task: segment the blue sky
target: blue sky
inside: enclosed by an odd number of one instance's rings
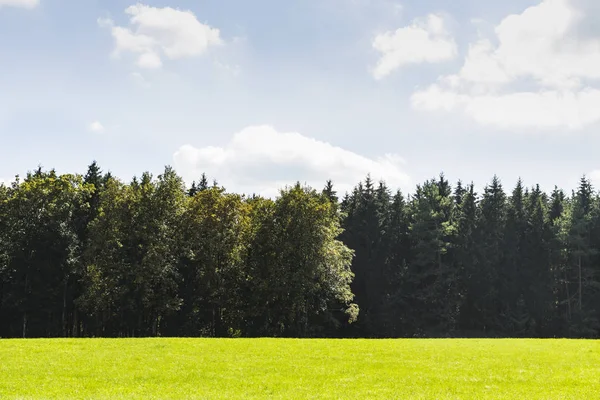
[[[570,191],[584,173],[600,184],[599,129],[600,113],[600,33],[596,28],[600,10],[593,0],[565,0],[485,2],[479,1],[306,0],[274,1],[195,0],[133,1],[0,0],[0,179],[8,180],[40,165],[63,172],[82,172],[93,159],[125,181],[147,169],[157,175],[169,163],[189,182],[204,171],[231,190],[269,194],[284,184],[299,180],[319,187],[330,177],[343,192],[368,173],[406,191],[443,171],[450,180],[474,181],[481,188],[496,173],[510,189],[520,175],[528,186],[539,182],[548,191],[556,184]]]

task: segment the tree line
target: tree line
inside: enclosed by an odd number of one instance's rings
[[[495,176],[479,195],[472,184],[451,185],[443,174],[417,186],[411,195],[391,191],[384,182],[374,182],[369,176],[341,197],[329,180],[321,191],[298,184],[283,189],[275,199],[230,193],[203,174],[189,189],[170,166],[155,178],[147,172],[127,183],[101,170],[94,161],[83,176],[39,169],[0,187],[0,337],[137,337],[141,336],[292,337],[598,337],[600,332],[600,197],[585,177],[570,195],[557,188],[547,195],[537,185],[526,188],[520,180],[509,194]]]

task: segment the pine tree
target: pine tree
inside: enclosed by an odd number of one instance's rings
[[[189,191],[188,189],[187,195],[190,197],[194,197],[198,191],[199,191],[195,181],[193,181],[191,185]]]
[[[197,191],[203,191],[208,189],[208,181],[207,177],[205,173],[202,173],[201,178],[197,185]]]
[[[322,192],[322,194],[326,196],[333,204],[337,204],[339,200],[337,196],[337,192],[334,190],[333,183],[331,180],[327,180],[327,181],[324,188]]]
[[[363,184],[361,181],[354,191],[354,212],[352,216],[352,224],[347,227],[347,236],[350,236],[349,242],[354,246],[355,256],[352,263],[352,270],[356,277],[352,286],[352,291],[356,296],[356,301],[360,306],[360,313],[357,328],[362,329],[362,334],[371,335],[377,335],[373,326],[380,293],[373,291],[377,285],[378,267],[375,262],[377,247],[381,239],[374,184],[369,174]]]
[[[464,188],[461,180],[459,180],[454,191],[454,201],[456,206],[459,207],[461,206],[463,199],[464,196],[468,189]]]
[[[498,270],[498,284],[500,307],[500,318],[498,322],[503,329],[514,334],[524,334],[529,317],[524,310],[522,297],[526,286],[523,280],[526,272],[524,261],[524,252],[527,224],[525,212],[525,200],[528,196],[528,190],[524,189],[521,179],[519,179],[508,201],[506,212],[506,222],[503,234],[503,261]]]
[[[566,213],[568,206],[568,201],[563,191],[555,187],[551,194],[549,202],[547,219],[549,226],[549,238],[548,242],[549,250],[549,266],[552,276],[552,280],[550,288],[552,292],[552,304],[550,312],[548,333],[549,335],[564,336],[568,333],[566,329],[568,317],[567,316],[569,307],[564,307],[565,301],[568,297],[566,291],[568,285],[565,279],[565,267],[567,263],[567,253],[565,247],[565,231],[566,221],[570,218]]]
[[[439,181],[429,180],[422,186],[418,186],[411,205],[412,213],[410,231],[413,244],[413,255],[405,283],[404,292],[411,307],[412,319],[417,334],[446,333],[452,332],[457,326],[458,308],[457,273],[454,262],[449,251],[454,240],[455,230],[455,225],[452,219],[452,209],[453,203],[449,186],[442,175]]]
[[[485,187],[482,199],[479,204],[479,209],[476,234],[478,238],[476,253],[477,257],[477,267],[474,271],[472,297],[476,312],[472,320],[471,329],[489,334],[503,330],[500,319],[501,309],[498,287],[500,271],[504,263],[504,236],[506,220],[506,196],[503,190],[502,185],[498,177],[494,176],[491,184]]]
[[[380,317],[380,335],[387,337],[396,337],[404,335],[410,328],[406,320],[407,306],[401,289],[403,280],[405,279],[411,255],[411,247],[409,227],[409,211],[403,195],[401,191],[397,191],[393,197],[389,212],[389,227],[387,233],[387,249],[383,275],[385,286],[382,292],[383,296]]]
[[[570,288],[569,292],[577,294],[569,299],[572,331],[576,335],[593,336],[600,329],[600,325],[593,303],[596,281],[594,268],[591,263],[598,250],[594,248],[591,239],[591,235],[593,223],[593,190],[590,181],[583,177],[573,201],[567,241],[570,255],[566,269],[567,281]]]
[[[553,281],[552,277],[550,253],[551,231],[549,223],[546,217],[548,215],[547,206],[541,189],[537,184],[527,199],[526,212],[526,220],[527,224],[522,248],[523,268],[521,275],[522,294],[530,317],[527,333],[530,336],[535,335],[540,336],[545,334],[551,318],[552,301],[553,297],[552,290]]]
[[[478,280],[476,279],[479,275],[478,266],[478,260],[476,254],[478,240],[477,239],[477,222],[478,216],[477,199],[477,195],[474,190],[474,186],[472,182],[462,193],[461,200],[455,200],[457,204],[456,211],[457,231],[456,242],[455,259],[458,276],[459,276],[457,289],[460,303],[459,330],[466,333],[476,328],[471,324],[479,315],[476,304],[478,292]],[[461,193],[458,190],[456,194]]]

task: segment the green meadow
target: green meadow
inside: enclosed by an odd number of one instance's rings
[[[579,340],[442,340],[368,340],[218,339],[43,339],[39,340],[0,340],[0,399],[376,399],[600,399],[600,342]]]

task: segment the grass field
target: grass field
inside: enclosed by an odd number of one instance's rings
[[[0,399],[248,399],[257,398],[306,399],[487,399],[600,399],[600,342],[568,340],[295,340],[269,339],[105,339],[59,340],[0,340]]]

